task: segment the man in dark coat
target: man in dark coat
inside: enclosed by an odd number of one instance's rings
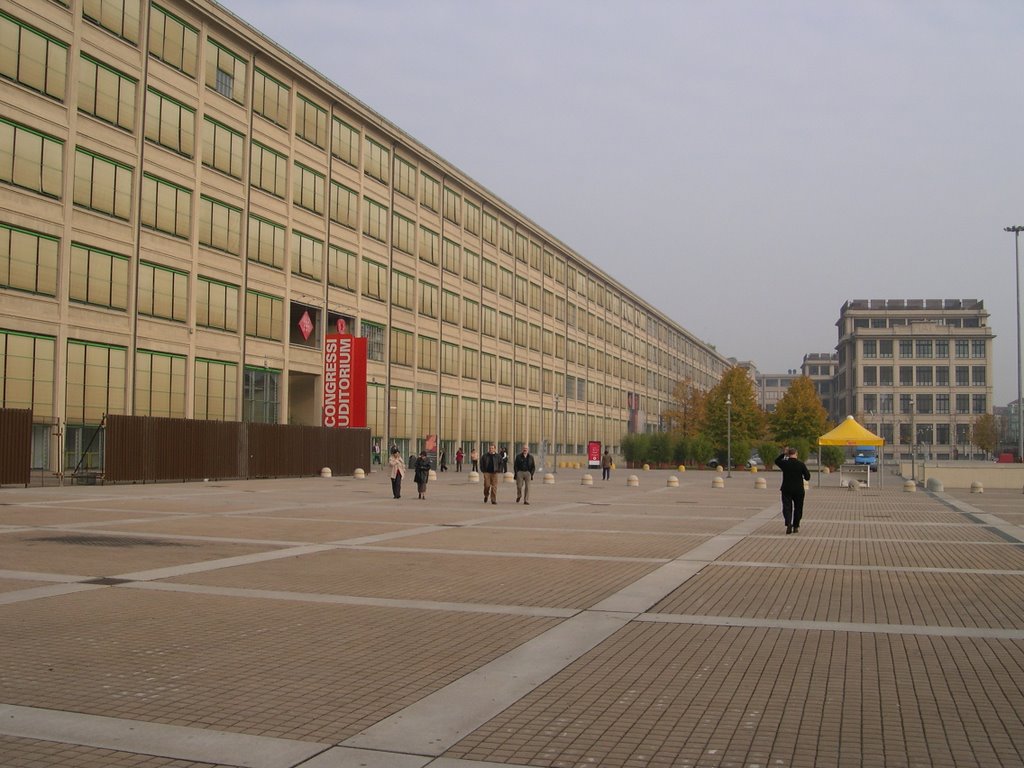
[[[805,480],[810,481],[810,474],[805,464],[798,459],[796,448],[787,447],[775,460],[775,464],[783,473],[781,488],[782,508],[787,534],[798,532],[803,512],[803,506],[805,494],[804,485]]]
[[[484,504],[489,500],[492,504],[496,504],[496,493],[500,459],[496,452],[496,446],[491,444],[487,453],[482,456],[480,460],[480,471],[483,476],[484,484]]]
[[[514,460],[514,469],[517,492],[516,502],[518,503],[521,498],[525,505],[529,505],[529,494],[530,484],[533,478],[536,468],[533,456],[529,454],[529,446],[524,444],[521,453],[516,456]]]

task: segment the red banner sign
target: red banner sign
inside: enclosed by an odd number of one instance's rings
[[[588,466],[592,468],[601,466],[601,449],[602,445],[600,441],[588,441]]]
[[[366,427],[366,381],[367,339],[345,334],[327,334],[325,342],[322,422],[324,427]]]

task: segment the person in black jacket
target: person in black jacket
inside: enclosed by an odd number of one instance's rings
[[[414,466],[414,479],[417,485],[419,499],[425,499],[425,495],[431,467],[426,450],[420,452],[419,456],[416,460]]]
[[[803,483],[810,480],[810,474],[805,464],[798,459],[796,448],[786,447],[780,455],[776,458],[774,463],[783,473],[781,488],[782,509],[787,535],[798,531],[802,517],[805,492]]]
[[[496,499],[497,477],[500,467],[500,460],[496,452],[496,445],[491,443],[487,453],[482,456],[479,463],[484,482],[484,504],[490,499],[491,504],[496,504]]]
[[[529,454],[529,450],[528,445],[523,445],[521,453],[517,454],[514,460],[514,469],[517,492],[516,502],[518,503],[522,497],[523,505],[529,505],[529,488],[535,472],[535,462],[533,456]]]

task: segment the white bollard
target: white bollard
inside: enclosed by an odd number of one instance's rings
[[[724,469],[722,465],[720,464],[716,466],[715,471],[719,473],[723,473]]]
[[[505,472],[503,476],[503,481],[506,483],[515,483],[515,477],[512,472]]]
[[[437,479],[437,473],[434,469],[430,469],[428,473],[428,481],[432,481]]]
[[[859,491],[860,486],[858,481],[852,479],[847,482],[847,489],[850,491]]]
[[[549,472],[543,476],[543,484],[555,484],[556,479],[554,474]]]
[[[715,476],[712,481],[712,488],[725,488],[724,478],[720,476]]]
[[[642,466],[642,471],[650,471],[650,465],[646,463]]]
[[[938,492],[944,492],[944,485],[940,479],[933,477],[929,477],[926,482],[926,487],[929,491]]]
[[[667,487],[679,487],[679,482],[678,478],[674,476],[670,476],[667,480]]]
[[[476,471],[470,471],[467,477],[467,481],[471,483],[480,483],[480,474]]]
[[[916,492],[916,483],[912,480],[905,480],[903,484],[903,492]]]
[[[634,475],[629,475],[627,478],[627,484],[626,482],[627,487],[639,487],[639,480],[638,476]]]
[[[763,477],[759,477],[755,479],[754,488],[757,489],[767,489],[767,480]]]
[[[332,471],[330,467],[323,467],[320,471],[320,477],[324,478],[328,478],[332,477]]]
[[[972,494],[977,493],[983,493],[984,489],[983,484],[979,481],[973,481],[970,487],[970,491]]]
[[[366,473],[362,468],[356,468],[353,473],[353,477],[356,479],[365,479]]]
[[[594,481],[592,475],[588,473],[582,476],[581,481],[581,485],[586,486],[592,486]]]

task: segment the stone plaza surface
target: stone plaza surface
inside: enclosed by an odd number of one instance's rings
[[[711,472],[638,472],[640,488],[626,487],[627,471],[582,487],[580,471],[561,470],[554,485],[534,482],[528,507],[515,503],[515,485],[500,484],[497,505],[482,504],[482,487],[451,471],[431,482],[424,502],[411,486],[395,501],[385,476],[154,485],[0,489],[0,767],[215,768],[407,768],[719,766],[1021,766],[1024,761],[1024,498],[1020,491],[905,493],[897,480],[855,493],[832,483],[809,489],[801,532],[787,537],[778,509],[778,474],[767,473],[768,490],[754,489],[754,475],[738,472],[714,490]]]

